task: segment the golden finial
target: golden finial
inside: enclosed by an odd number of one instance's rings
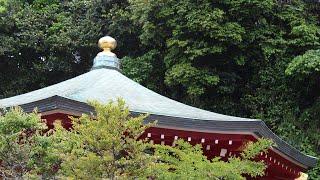
[[[116,56],[115,54],[111,52],[112,50],[116,48],[117,44],[116,40],[110,36],[105,36],[101,38],[100,38],[98,42],[98,46],[102,49],[104,50],[98,54],[100,54],[100,53],[110,56]]]
[[[116,40],[113,38],[109,36],[105,36],[101,38],[100,38],[98,42],[99,47],[102,49],[103,49],[103,51],[98,53],[94,59],[92,70],[96,69],[105,68],[110,68],[120,70],[120,62],[116,55],[113,53],[111,51],[116,48],[117,44]]]

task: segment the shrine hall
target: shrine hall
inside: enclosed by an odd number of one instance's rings
[[[187,105],[163,96],[153,91],[146,88],[125,76],[121,72],[120,60],[115,54],[111,52],[116,46],[116,40],[109,36],[105,36],[99,40],[99,45],[103,50],[94,59],[93,65],[90,71],[78,76],[60,83],[24,94],[0,100],[0,107],[6,107],[21,106],[26,112],[30,112],[37,108],[43,119],[46,119],[47,125],[52,128],[55,120],[61,120],[64,127],[69,128],[72,126],[69,116],[80,116],[85,113],[94,113],[94,109],[86,103],[91,100],[96,100],[102,103],[106,103],[119,98],[123,98],[133,114],[148,113],[149,115],[146,121],[150,121],[157,120],[157,125],[146,130],[142,137],[148,137],[152,143],[168,145],[173,145],[175,141],[180,138],[193,144],[202,144],[203,148],[203,153],[209,158],[219,156],[224,160],[231,156],[238,156],[242,151],[245,143],[249,141],[257,141],[258,138],[267,138],[273,140],[276,146],[269,148],[267,153],[262,153],[258,155],[257,159],[262,161],[266,164],[267,169],[264,177],[258,179],[307,179],[306,171],[316,166],[318,159],[314,157],[304,154],[280,138],[270,130],[262,120],[237,117],[220,114],[208,111]]]

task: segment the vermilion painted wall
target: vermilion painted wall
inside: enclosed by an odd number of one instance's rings
[[[55,128],[54,127],[54,123],[55,121],[59,121],[60,120],[62,124],[63,127],[67,129],[69,129],[73,126],[72,125],[71,121],[69,117],[70,115],[65,114],[61,113],[57,113],[53,114],[42,116],[42,119],[45,119],[47,125],[49,129]]]

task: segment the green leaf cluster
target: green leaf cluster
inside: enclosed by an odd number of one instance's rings
[[[299,78],[306,78],[306,77],[314,75],[315,76],[319,75],[320,69],[320,50],[310,50],[305,53],[305,54],[295,57],[289,64],[285,72],[287,76],[295,76]]]
[[[0,115],[0,157],[1,161],[0,172],[0,176],[5,179],[23,179],[35,173],[42,176],[43,178],[54,177],[56,170],[54,166],[58,160],[51,157],[54,156],[47,153],[46,149],[53,143],[48,138],[44,132],[48,128],[37,113],[37,112],[30,113],[28,114],[23,112],[21,108],[13,108],[9,110],[4,110],[3,115]]]
[[[261,152],[266,151],[272,144],[271,140],[261,139],[255,143],[250,142],[246,146],[246,148],[240,157],[229,157],[227,162],[223,161],[218,157],[209,160],[203,154],[202,145],[197,145],[193,146],[187,142],[180,140],[175,142],[175,147],[158,145],[155,146],[156,150],[155,155],[159,156],[161,161],[157,165],[156,173],[157,173],[159,179],[246,179],[244,175],[255,177],[263,176],[265,172],[266,166],[263,162],[256,162],[252,160]]]
[[[130,113],[123,101],[119,100],[117,104],[109,103],[105,105],[94,102],[90,103],[95,107],[96,115],[84,115],[79,118],[73,118],[73,128],[69,131],[58,125],[53,136],[56,143],[55,145],[61,159],[63,159],[59,173],[63,177],[75,179],[101,179],[130,179],[141,178],[149,176],[151,172],[150,169],[155,165],[155,158],[144,151],[149,148],[149,144],[139,138],[147,127],[152,124],[142,125],[143,121],[146,116],[142,115],[135,117],[130,116]]]

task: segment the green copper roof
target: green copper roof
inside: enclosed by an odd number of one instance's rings
[[[115,69],[105,68],[98,68],[84,74],[57,84],[41,89],[24,94],[0,100],[0,106],[7,107],[25,104],[57,95],[70,99],[82,102],[86,102],[90,100],[97,100],[103,103],[105,103],[111,100],[115,100],[120,97],[124,99],[131,111],[138,112],[142,112],[159,115],[163,115],[177,117],[181,117],[206,120],[245,121],[256,121],[251,119],[241,118],[223,115],[207,111],[186,105],[163,96],[152,91],[144,87],[128,78]]]

